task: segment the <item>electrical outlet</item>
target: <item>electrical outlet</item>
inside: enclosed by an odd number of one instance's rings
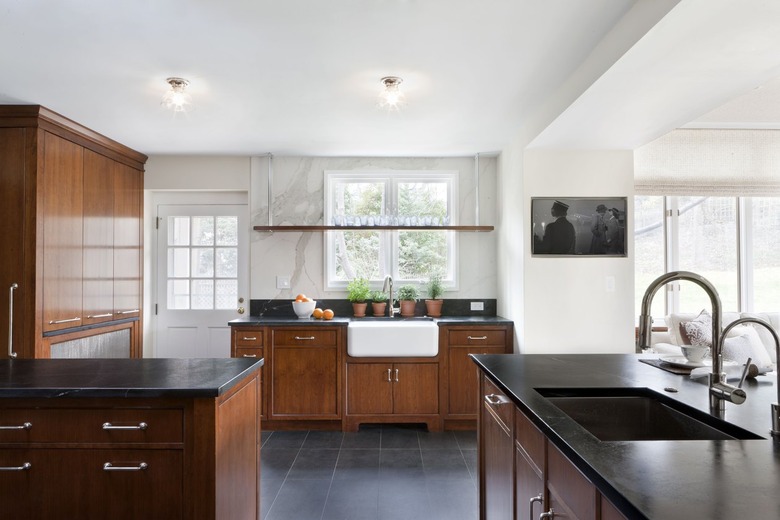
[[[279,289],[290,289],[290,278],[289,276],[285,276],[277,275],[276,278],[276,288]]]
[[[470,303],[470,310],[475,311],[484,311],[484,302],[479,302],[473,301],[471,302]]]

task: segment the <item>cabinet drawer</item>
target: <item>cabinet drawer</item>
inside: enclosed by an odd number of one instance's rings
[[[539,429],[518,409],[515,414],[515,424],[516,442],[523,450],[534,464],[540,473],[543,471],[545,458],[545,449],[546,441],[545,437]]]
[[[337,331],[332,329],[328,330],[315,329],[313,327],[306,329],[278,329],[272,331],[274,345],[297,346],[337,346]]]
[[[251,329],[237,328],[234,333],[235,341],[236,346],[252,346],[254,347],[263,345],[263,329]]]
[[[175,409],[54,409],[21,409],[5,408],[0,410],[0,444],[22,442],[41,443],[183,443],[183,411]]]
[[[487,406],[502,423],[507,431],[511,432],[513,424],[512,414],[515,407],[511,400],[489,380],[483,377],[484,383],[483,389],[484,393],[482,398],[483,406]]]
[[[256,358],[258,359],[263,358],[263,347],[237,347],[235,350],[235,357],[239,358],[243,357],[250,358]]]
[[[449,345],[483,345],[504,346],[506,341],[506,330],[490,330],[471,329],[467,330],[454,330],[449,332]]]

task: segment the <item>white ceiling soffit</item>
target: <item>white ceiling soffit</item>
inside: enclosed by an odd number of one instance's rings
[[[746,101],[716,110],[691,126],[687,124],[740,95],[751,92],[758,86],[770,82],[766,95],[779,90],[773,80],[780,75],[780,2],[759,0],[683,0],[533,141],[532,147],[580,149],[635,149],[678,127],[698,127],[709,122],[713,128],[719,119],[730,118],[732,122],[742,120],[742,128],[777,128],[777,97],[772,112],[763,115],[775,121],[749,121],[750,115],[736,112],[738,108],[746,108]],[[765,98],[756,102],[767,103]]]
[[[79,0],[0,0],[0,103],[41,104],[146,154],[258,154],[266,152],[296,155],[427,156],[465,155],[501,150],[518,131],[527,113],[570,76],[615,24],[636,4],[635,0],[277,0]],[[189,79],[194,111],[175,117],[159,105],[169,75]],[[391,75],[401,76],[408,103],[403,111],[389,115],[374,108],[381,77]]]

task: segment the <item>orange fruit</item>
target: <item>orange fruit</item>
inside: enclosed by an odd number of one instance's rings
[[[320,319],[322,318],[324,313],[322,309],[318,308],[315,308],[312,314],[312,317],[316,319]]]
[[[305,294],[301,293],[296,296],[295,299],[296,302],[302,302],[306,301],[307,298]]]
[[[311,302],[312,300],[311,298],[305,297],[304,297],[302,301],[305,302]]]
[[[334,312],[330,309],[324,309],[326,310],[322,311],[322,315],[323,319],[327,320],[331,320],[334,316]]]

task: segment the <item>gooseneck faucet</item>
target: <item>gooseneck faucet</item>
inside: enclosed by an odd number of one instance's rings
[[[690,281],[700,286],[707,294],[711,302],[712,312],[712,372],[709,376],[709,399],[711,413],[718,413],[722,415],[725,411],[725,401],[729,401],[735,404],[742,404],[748,397],[742,388],[735,387],[727,383],[727,376],[723,369],[723,339],[726,337],[721,335],[721,318],[722,314],[720,298],[714,286],[706,279],[700,275],[686,271],[674,271],[660,276],[650,283],[643,297],[639,319],[639,328],[637,340],[637,347],[640,351],[651,348],[652,319],[650,312],[652,300],[659,288],[673,281],[682,280]]]
[[[389,294],[388,306],[388,317],[394,317],[393,301],[393,280],[390,275],[386,275],[383,285],[382,291]]]

